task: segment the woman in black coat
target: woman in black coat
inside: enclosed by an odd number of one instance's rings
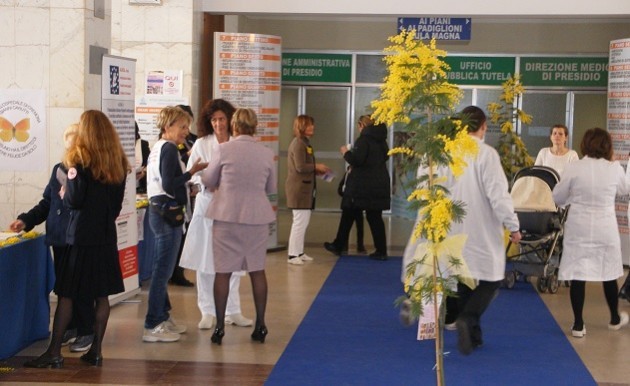
[[[352,151],[345,145],[339,149],[351,169],[347,177],[341,205],[343,211],[339,226],[335,243],[325,243],[325,248],[334,253],[339,254],[347,241],[354,217],[354,211],[365,211],[367,220],[371,231],[376,251],[370,254],[370,258],[381,260],[387,260],[387,247],[384,223],[382,217],[382,211],[390,209],[390,178],[386,164],[388,159],[387,128],[383,123],[378,125],[370,125],[362,129],[359,137],[356,141]]]
[[[74,299],[80,296],[91,299],[94,310],[94,339],[89,351],[80,358],[83,362],[96,366],[102,365],[101,345],[106,328],[110,310],[108,296],[125,291],[119,259],[116,219],[121,211],[124,197],[126,178],[131,169],[115,128],[106,115],[98,110],[89,110],[82,114],[76,136],[71,147],[65,152],[63,164],[67,171],[67,179],[61,190],[64,206],[70,210],[66,239],[68,246],[61,260],[55,284],[55,291],[58,296],[53,325],[52,337],[46,352],[37,358],[24,363],[25,367],[43,368],[47,367],[62,368],[65,360],[61,354],[61,346],[63,334],[72,318]]]

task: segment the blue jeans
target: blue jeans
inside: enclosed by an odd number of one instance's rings
[[[148,211],[149,220],[149,224],[155,238],[154,257],[152,273],[148,299],[148,308],[145,320],[144,327],[148,329],[152,329],[161,323],[169,319],[169,313],[171,306],[167,291],[168,281],[173,272],[176,261],[177,255],[182,238],[182,226],[173,227],[166,223],[162,217],[151,206]]]

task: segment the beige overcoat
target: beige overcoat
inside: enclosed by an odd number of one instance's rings
[[[288,209],[313,209],[315,201],[315,162],[314,151],[307,137],[301,138],[294,138],[289,146],[287,158],[287,178],[285,184],[285,190]]]

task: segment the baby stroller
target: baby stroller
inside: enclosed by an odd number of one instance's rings
[[[536,288],[541,292],[557,293],[559,287],[559,283],[557,274],[562,250],[562,244],[563,226],[569,209],[558,208],[553,201],[552,191],[559,180],[559,174],[552,168],[540,166],[530,166],[522,169],[515,174],[512,184],[511,193],[516,213],[519,219],[522,238],[517,248],[518,252],[510,255],[510,251],[515,249],[510,241],[506,250],[507,266],[505,284],[508,288],[512,288],[517,279],[537,276]]]

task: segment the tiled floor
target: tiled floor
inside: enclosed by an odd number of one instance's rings
[[[196,303],[196,289],[169,286],[173,307],[173,316],[178,322],[188,326],[188,331],[178,343],[145,343],[141,340],[147,295],[145,289],[139,295],[113,307],[103,347],[104,363],[103,368],[91,368],[79,363],[78,355],[64,351],[66,364],[63,370],[47,370],[25,369],[20,366],[27,358],[40,354],[48,344],[43,341],[36,343],[5,363],[0,363],[0,384],[71,384],[212,385],[261,385],[282,353],[332,268],[337,259],[322,248],[322,242],[333,240],[339,215],[334,213],[314,213],[308,231],[306,252],[316,260],[301,266],[287,265],[285,249],[268,255],[267,271],[269,286],[267,324],[270,331],[265,344],[252,343],[250,339],[251,328],[228,326],[222,346],[210,345],[211,330],[197,330],[200,315]],[[617,332],[611,332],[606,329],[609,317],[600,284],[588,285],[585,312],[588,335],[583,339],[568,338],[600,386],[630,385],[630,328]],[[556,295],[545,294],[541,296],[564,331],[569,332],[572,318],[567,288],[561,287]],[[385,217],[391,255],[401,255],[413,223],[396,217]],[[250,318],[254,315],[249,278],[244,277],[240,286],[243,313]],[[279,214],[279,243],[286,245],[290,221],[290,213],[282,210]],[[620,305],[621,310],[630,311],[630,303],[623,301]],[[372,245],[366,223],[366,245]],[[194,279],[194,272],[187,272],[188,279]],[[351,250],[355,239],[351,236]]]

